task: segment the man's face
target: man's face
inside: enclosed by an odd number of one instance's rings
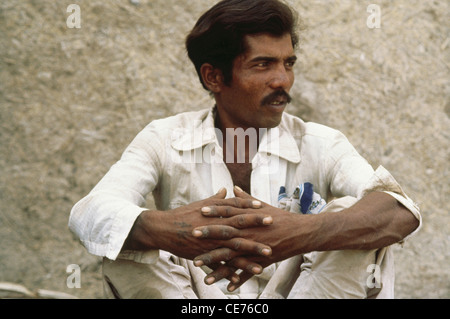
[[[226,127],[241,127],[245,129],[250,127],[259,128],[268,128],[275,127],[280,123],[282,114],[286,106],[290,101],[289,92],[294,82],[293,68],[296,58],[289,33],[280,37],[276,37],[269,34],[246,35],[247,51],[234,60],[232,81],[229,86],[223,85],[219,94],[216,99],[220,114],[222,125]]]

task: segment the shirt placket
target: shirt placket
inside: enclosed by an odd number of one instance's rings
[[[225,187],[227,190],[227,198],[234,197],[233,188],[233,183],[231,175],[223,160],[222,149],[219,145],[214,145],[214,152],[211,152],[210,158],[211,162],[211,179],[212,187],[214,194],[218,192],[221,188]]]
[[[278,194],[280,186],[284,186],[286,178],[286,161],[276,156],[264,153],[257,153],[252,162],[251,189],[252,196],[273,206],[277,205]]]

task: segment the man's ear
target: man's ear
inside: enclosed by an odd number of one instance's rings
[[[213,93],[219,93],[223,84],[223,75],[221,70],[214,67],[210,64],[206,63],[201,66],[200,70],[203,81],[206,87]]]

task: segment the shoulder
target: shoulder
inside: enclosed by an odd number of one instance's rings
[[[209,109],[205,109],[198,111],[192,111],[179,113],[175,115],[160,119],[154,120],[148,124],[144,130],[170,131],[174,129],[181,128],[185,128],[190,127],[196,125],[196,123],[204,121],[210,111]]]
[[[295,139],[310,138],[314,138],[327,140],[334,139],[339,137],[343,137],[343,134],[338,130],[325,125],[313,122],[305,122],[300,118],[296,116],[292,115],[288,113],[284,113],[282,120],[280,124],[280,128],[287,130]]]
[[[158,145],[166,145],[171,142],[174,136],[178,136],[187,131],[202,123],[209,113],[209,110],[202,110],[200,111],[185,112],[164,118],[153,120],[148,124],[137,134],[132,143],[133,146],[138,145],[141,147],[146,146],[156,147]]]
[[[159,158],[163,160],[164,156],[174,139],[182,136],[187,130],[191,130],[195,125],[199,125],[209,114],[209,110],[203,110],[199,111],[185,112],[164,118],[153,120],[144,128],[139,132],[128,146],[125,152],[126,155],[135,154],[133,155],[140,154],[146,158]]]

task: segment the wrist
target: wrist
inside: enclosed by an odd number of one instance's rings
[[[338,224],[339,222],[333,218],[338,214],[323,214],[311,215],[292,214],[290,223],[284,227],[285,234],[289,232],[293,236],[288,241],[289,245],[284,248],[288,251],[290,256],[298,255],[315,251],[323,251],[334,250],[338,243],[335,242],[336,236],[336,230],[339,228]]]
[[[159,244],[157,240],[158,237],[157,232],[158,226],[157,226],[159,218],[158,218],[160,211],[152,211],[146,210],[141,213],[136,220],[131,229],[126,239],[122,250],[143,250],[160,249]]]

